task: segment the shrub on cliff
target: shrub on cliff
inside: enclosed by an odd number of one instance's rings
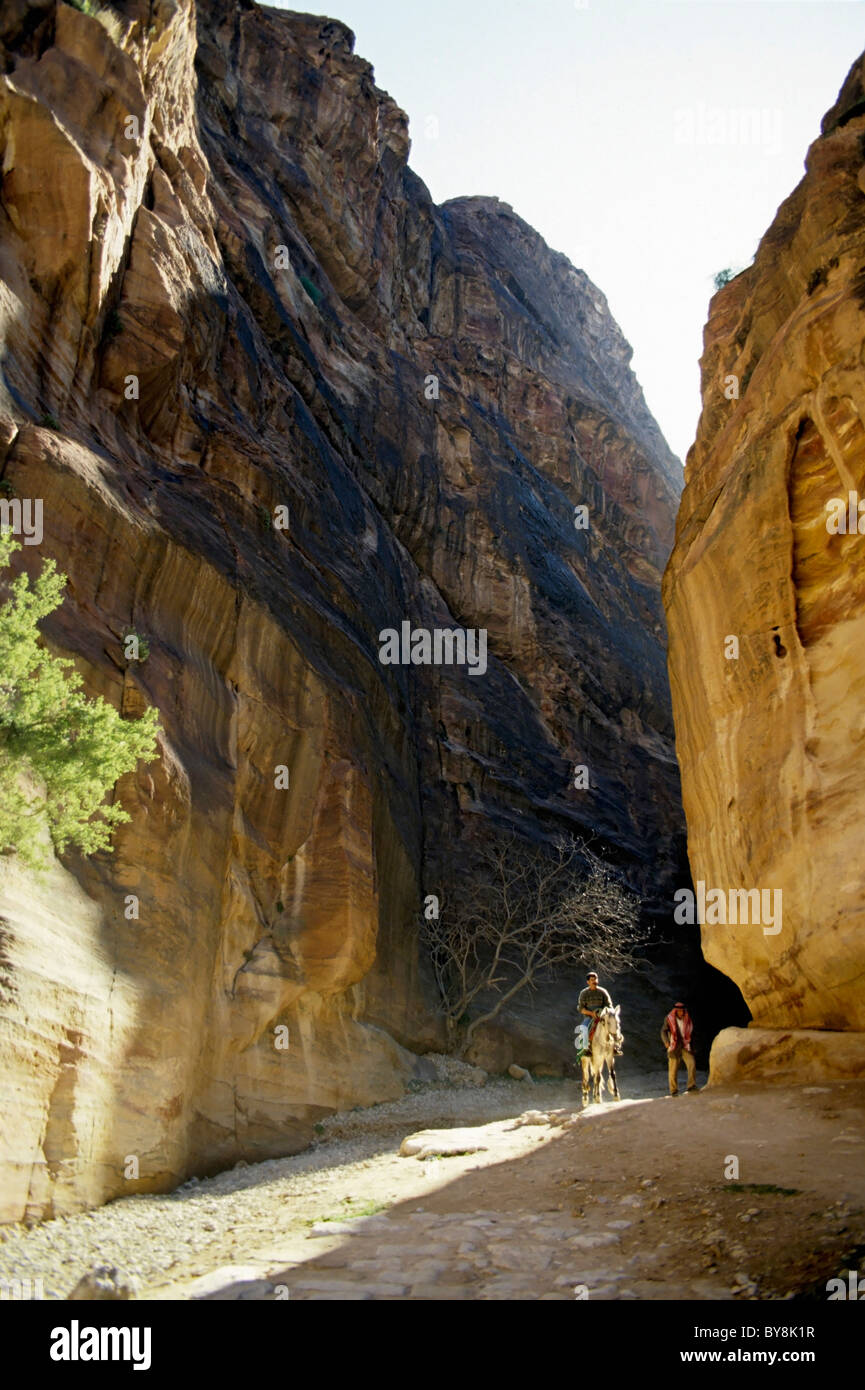
[[[70,6],[87,15],[96,19],[106,30],[115,42],[119,42],[123,33],[123,26],[117,14],[109,7],[100,3],[96,0],[64,0]]]
[[[299,279],[302,286],[308,296],[317,307],[323,298],[323,293],[306,275],[300,275]]]
[[[714,288],[716,292],[721,289],[742,273],[742,267],[736,268],[727,267],[716,273],[713,278]]]
[[[102,697],[88,698],[72,661],[51,655],[41,644],[37,623],[61,604],[66,579],[49,559],[33,583],[25,573],[4,586],[4,601],[0,602],[0,852],[17,851],[26,863],[40,864],[40,829],[46,822],[58,853],[72,845],[87,853],[109,848],[113,828],[130,817],[120,805],[103,805],[104,798],[122,775],[132,770],[141,759],[154,759],[159,716],[153,708],[138,721],[126,721]],[[5,569],[18,545],[10,532],[0,530],[0,570]]]

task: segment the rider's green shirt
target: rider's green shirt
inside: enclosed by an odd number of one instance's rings
[[[587,987],[581,991],[578,1001],[578,1009],[585,1009],[597,1012],[606,1007],[612,1007],[612,999],[606,990],[600,987],[591,988]]]

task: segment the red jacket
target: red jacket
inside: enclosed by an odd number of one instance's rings
[[[671,1047],[677,1049],[683,1044],[685,1050],[691,1051],[691,1044],[693,1028],[693,1022],[687,1010],[684,1011],[681,1020],[683,1037],[680,1037],[675,1008],[665,1018],[661,1036],[665,1046],[669,1051]]]

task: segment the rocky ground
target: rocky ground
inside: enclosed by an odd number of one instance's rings
[[[847,1267],[859,1268],[865,1248],[865,1083],[705,1091],[668,1099],[654,1078],[625,1078],[626,1099],[581,1110],[574,1083],[495,1080],[482,1087],[438,1084],[391,1103],[332,1117],[322,1124],[315,1147],[292,1158],[236,1168],[207,1181],[193,1181],[169,1196],[135,1196],[75,1217],[0,1231],[0,1280],[41,1279],[47,1298],[66,1298],[82,1276],[99,1264],[114,1265],[140,1298],[153,1299],[744,1299],[825,1298],[825,1281]],[[400,1147],[411,1133],[440,1129],[461,1131],[457,1146],[477,1151],[442,1157],[400,1156]],[[438,1136],[426,1149],[452,1148]]]

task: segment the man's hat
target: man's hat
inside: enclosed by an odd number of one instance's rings
[[[587,975],[587,980],[591,978],[598,978],[597,971],[590,971]]]
[[[685,1004],[680,1001],[674,1005],[674,1008],[686,1008]]]

